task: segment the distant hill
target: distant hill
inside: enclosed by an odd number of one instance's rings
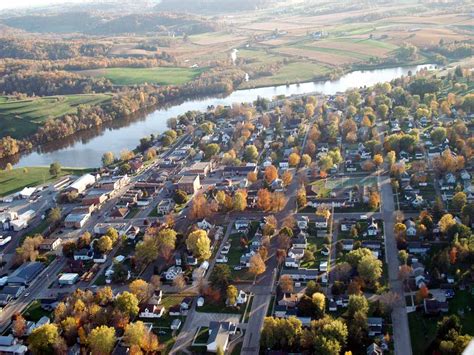
[[[129,14],[122,16],[104,15],[100,16],[87,12],[66,12],[62,13],[43,15],[30,15],[13,17],[0,20],[0,24],[30,32],[47,33],[81,33],[95,35],[107,35],[131,33],[141,34],[145,33],[161,31],[171,31],[178,33],[197,34],[212,31],[216,29],[216,24],[190,15],[179,15],[167,13]]]
[[[161,3],[156,6],[156,9],[160,11],[170,11],[194,13],[210,13],[229,12],[233,12],[253,10],[266,7],[277,1],[275,0],[162,0]]]

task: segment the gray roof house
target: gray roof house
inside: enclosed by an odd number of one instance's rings
[[[29,285],[41,272],[45,267],[44,263],[38,262],[30,262],[22,265],[17,269],[9,276],[7,281],[9,285]]]

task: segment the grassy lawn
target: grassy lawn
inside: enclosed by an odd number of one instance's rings
[[[125,219],[130,219],[136,216],[136,214],[141,210],[137,207],[132,207],[129,212],[126,216]]]
[[[193,69],[189,68],[171,67],[156,67],[154,68],[111,68],[83,71],[82,74],[98,77],[104,77],[110,80],[113,84],[120,85],[131,85],[149,83],[165,85],[180,85],[193,80],[205,70],[200,68]]]
[[[172,307],[181,303],[185,297],[186,296],[178,295],[165,295],[162,299],[162,303],[161,303],[165,308],[167,310],[171,307]]]
[[[197,332],[194,340],[194,344],[202,344],[206,345],[209,337],[209,328],[207,327],[200,327]]]
[[[37,322],[41,317],[45,316],[49,317],[51,316],[51,312],[46,311],[41,308],[41,303],[38,301],[33,301],[27,308],[23,313],[24,318],[29,321]]]
[[[442,319],[443,315],[436,317],[425,317],[421,312],[413,312],[408,315],[413,353],[424,353],[436,336],[437,322]],[[474,312],[471,312],[474,307],[474,296],[469,293],[469,291],[457,291],[455,297],[449,301],[449,314],[457,314],[461,321],[463,332],[474,336]],[[464,311],[464,315],[459,315],[460,311]],[[467,308],[470,307],[471,311]]]
[[[79,105],[86,105],[91,106],[103,103],[108,101],[113,97],[109,94],[85,94],[83,95],[77,95],[55,96],[28,99],[24,100],[4,100],[0,101],[0,138],[6,136],[11,136],[14,138],[23,138],[32,134],[49,118],[58,118],[68,114],[75,114]]]
[[[225,303],[225,300],[223,300],[218,303],[214,303],[208,302],[206,301],[202,307],[197,307],[196,310],[197,312],[208,313],[224,313],[239,314],[243,314],[246,305],[244,304],[243,304],[238,307],[227,307]]]
[[[28,167],[25,173],[23,168],[17,168],[10,171],[0,171],[0,196],[8,195],[21,190],[25,187],[34,187],[41,184],[57,180],[58,178],[50,175],[49,171],[49,167]],[[71,174],[77,175],[81,175],[87,172],[91,171],[91,169],[81,169],[63,168],[59,176],[60,177]]]

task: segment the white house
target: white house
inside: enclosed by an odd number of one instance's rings
[[[228,322],[223,322],[211,321],[209,325],[209,336],[207,344],[207,351],[209,352],[216,353],[218,349],[220,349],[225,352],[228,350],[229,339],[230,335],[235,334],[236,330],[235,324]]]
[[[145,318],[149,319],[156,318],[161,318],[165,310],[163,306],[155,304],[147,304],[140,307],[139,318]]]
[[[376,220],[372,219],[371,220],[367,228],[367,235],[370,236],[377,236],[378,232],[378,224],[374,221]]]

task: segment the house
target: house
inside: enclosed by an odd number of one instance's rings
[[[183,272],[180,266],[171,266],[165,273],[164,275],[166,280],[170,281],[174,280],[177,276],[182,274]]]
[[[174,209],[175,203],[171,198],[167,198],[160,201],[157,206],[157,213],[161,215],[165,215],[169,213]]]
[[[185,297],[182,301],[180,305],[181,309],[184,310],[189,310],[192,303],[192,297]]]
[[[248,299],[248,294],[242,290],[240,290],[237,299],[237,304],[243,304],[247,303]]]
[[[234,225],[236,230],[240,230],[238,231],[244,230],[248,228],[250,223],[248,220],[239,219],[235,221]]]
[[[90,213],[71,213],[66,216],[66,217],[64,221],[64,224],[66,228],[74,228],[78,229],[82,228],[90,217]]]
[[[315,227],[319,229],[326,229],[328,226],[328,219],[324,216],[316,215],[314,219]]]
[[[286,275],[287,275],[295,281],[302,281],[317,280],[319,275],[319,271],[316,269],[297,268],[299,269],[290,269],[284,270],[281,272],[281,276]]]
[[[378,230],[378,225],[372,217],[367,228],[367,235],[370,236],[377,236],[379,229]]]
[[[416,225],[414,221],[410,219],[408,219],[405,221],[406,231],[406,235],[411,237],[416,236],[417,232],[416,227]]]
[[[426,243],[416,242],[408,242],[407,245],[408,252],[411,254],[419,254],[423,255],[427,253],[430,249],[430,245]]]
[[[331,300],[328,304],[328,308],[330,312],[336,312],[337,310],[337,303],[333,300]]]
[[[209,336],[207,344],[207,352],[217,353],[218,349],[221,349],[222,351],[226,352],[228,348],[229,340],[230,335],[235,334],[236,330],[236,325],[230,322],[223,322],[211,321],[209,325]]]
[[[8,285],[28,285],[42,272],[45,267],[44,263],[38,262],[30,262],[22,264],[19,268],[17,268],[14,272],[8,276],[8,282],[7,280]]]
[[[198,228],[201,229],[206,230],[208,232],[215,226],[209,222],[205,219],[203,219],[203,220],[197,223]]]
[[[383,355],[383,351],[382,348],[375,343],[372,343],[372,344],[368,346],[367,351],[367,355]]]
[[[328,262],[326,261],[321,261],[319,267],[319,271],[323,272],[327,272],[328,268]]]
[[[154,319],[161,318],[165,310],[163,306],[155,304],[145,304],[140,307],[139,318]]]
[[[25,286],[21,285],[22,286],[4,286],[4,287],[1,292],[3,295],[7,295],[11,296],[12,299],[17,299],[25,290]]]
[[[304,255],[305,250],[306,249],[293,247],[289,249],[288,253],[288,257],[293,258],[296,260],[298,260],[302,259]]]
[[[297,225],[300,230],[305,230],[308,228],[309,218],[306,216],[298,216],[296,219],[296,221]]]
[[[116,207],[109,213],[108,218],[108,220],[120,220],[125,218],[129,212],[129,208],[127,207]]]
[[[179,330],[180,327],[182,322],[181,321],[180,319],[176,318],[175,320],[174,318],[171,324],[171,329],[174,330]]]
[[[201,188],[200,179],[199,175],[191,175],[189,176],[182,176],[179,180],[177,184],[177,188],[187,193],[188,194],[194,194]]]
[[[285,267],[290,268],[298,268],[300,264],[300,261],[295,259],[296,258],[290,257],[286,257],[285,260]]]
[[[102,204],[107,200],[109,191],[104,190],[100,189],[92,189],[84,196],[81,202],[83,206],[98,206]]]
[[[329,256],[330,252],[330,250],[327,246],[323,246],[323,248],[321,250],[321,254],[325,256]]]
[[[55,238],[50,238],[44,239],[42,243],[39,245],[39,249],[41,250],[48,251],[53,251],[57,249],[61,244],[61,239],[57,237]]]
[[[280,306],[289,307],[291,308],[296,307],[303,295],[302,293],[288,292],[290,293],[284,293],[281,295],[281,299],[278,300],[278,305]]]
[[[75,253],[74,254],[73,258],[77,261],[79,260],[84,261],[93,260],[94,256],[93,250],[88,248],[84,248],[73,252]]]
[[[22,355],[27,353],[28,349],[25,345],[21,344],[18,344],[16,338],[14,338],[12,334],[7,336],[0,336],[0,353],[3,354]]]
[[[297,237],[292,239],[292,246],[293,248],[306,249],[308,245],[307,238],[307,234],[305,233],[300,232],[297,236]]]
[[[175,305],[171,307],[170,307],[168,311],[168,314],[171,316],[181,316],[183,314],[180,305]]]
[[[355,226],[357,222],[355,219],[343,219],[340,224],[340,227],[341,231],[346,232],[351,230],[353,226]]]
[[[377,336],[382,334],[383,323],[383,319],[380,317],[369,317],[367,318],[368,328],[368,335],[372,337]]]
[[[245,166],[225,166],[223,170],[223,176],[246,176],[250,173],[256,173],[257,171],[257,166],[254,164],[249,164]]]
[[[436,315],[440,313],[441,312],[445,313],[449,311],[449,306],[448,302],[441,302],[435,299],[424,299],[423,304],[423,306],[425,314],[432,315]]]
[[[346,251],[352,251],[354,246],[354,240],[350,239],[345,239],[340,242],[342,242],[343,250]]]
[[[211,171],[212,173],[212,166],[210,162],[196,162],[188,168],[185,172],[186,175],[199,175],[203,178],[207,176]]]

